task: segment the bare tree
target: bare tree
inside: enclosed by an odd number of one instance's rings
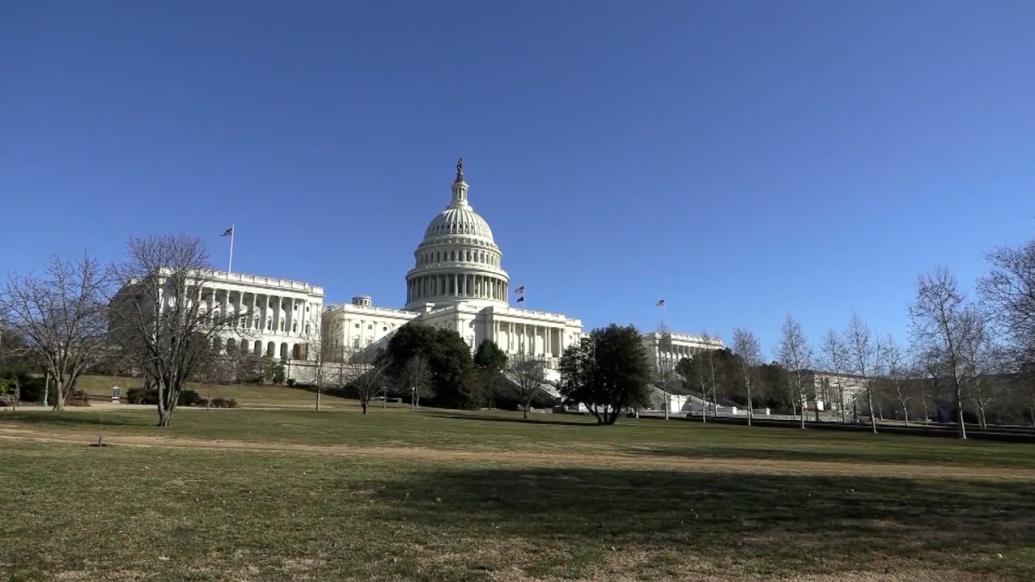
[[[507,375],[514,385],[518,396],[523,406],[523,418],[527,420],[532,401],[538,392],[542,390],[542,386],[545,381],[545,364],[543,360],[528,356],[516,356],[510,358],[507,365],[508,371]]]
[[[958,288],[955,278],[945,268],[939,268],[930,274],[919,276],[916,300],[910,308],[911,328],[915,348],[920,353],[927,354],[942,376],[946,378],[953,390],[959,430],[959,438],[967,439],[964,415],[964,378],[968,368],[967,356],[969,344],[977,340],[981,321],[976,311]]]
[[[813,353],[806,336],[799,322],[791,316],[787,315],[783,324],[778,355],[779,362],[787,369],[790,374],[800,406],[800,428],[805,430],[805,418],[807,407],[807,397],[803,380],[803,374],[813,366]],[[819,420],[819,408],[817,402],[816,411],[816,422]]]
[[[360,402],[363,415],[367,414],[370,401],[380,393],[387,400],[387,380],[386,373],[389,367],[389,360],[374,350],[364,350],[353,354],[351,361],[359,368],[357,376],[351,381]]]
[[[335,356],[331,342],[325,341],[322,326],[322,313],[318,310],[313,309],[306,316],[302,330],[305,340],[302,357],[307,363],[313,367],[313,380],[315,391],[315,411],[320,412],[322,392],[325,382],[325,367]]]
[[[207,250],[199,238],[181,235],[160,235],[128,241],[126,261],[113,269],[122,286],[113,304],[113,334],[122,349],[133,355],[144,373],[145,385],[157,390],[158,427],[168,426],[172,420],[179,396],[185,384],[203,361],[208,350],[218,349],[220,334],[235,326],[242,318],[242,314],[220,308],[210,284],[215,273],[210,267]]]
[[[883,372],[884,382],[889,396],[895,400],[902,409],[906,426],[909,426],[909,402],[912,396],[909,390],[911,374],[906,361],[900,348],[893,338],[889,336],[879,344],[878,369]]]
[[[761,363],[761,352],[758,340],[752,332],[737,327],[733,333],[733,349],[740,360],[741,371],[747,402],[747,420],[748,426],[752,426],[753,416],[753,410],[752,389],[757,368]]]
[[[996,383],[996,375],[1008,370],[1008,357],[1006,347],[998,343],[978,311],[973,334],[969,341],[964,342],[962,349],[963,359],[965,363],[965,397],[973,403],[978,415],[979,426],[983,429],[987,429],[987,409],[1000,397],[1000,390]]]
[[[708,351],[704,351],[695,355],[692,359],[686,358],[682,358],[677,364],[675,368],[676,373],[682,378],[683,386],[688,390],[692,392],[695,385],[699,388],[703,405],[701,419],[702,423],[707,423],[708,380],[709,376],[708,363],[711,355]]]
[[[849,367],[853,373],[859,376],[864,385],[867,401],[872,432],[877,435],[877,423],[874,408],[872,378],[876,365],[877,343],[870,328],[853,312],[848,328],[845,334],[845,344]]]
[[[986,303],[990,308],[995,319],[1008,333],[1014,346],[1017,357],[1022,361],[1035,362],[1035,239],[1018,248],[999,248],[988,256],[992,268],[988,275],[979,280],[978,287]]]
[[[0,293],[0,315],[6,328],[20,335],[25,341],[25,348],[31,359],[37,362],[54,382],[56,393],[54,410],[62,410],[78,379],[85,370],[104,356],[107,336],[107,298],[110,280],[94,260],[86,256],[77,261],[67,261],[55,257],[50,260],[43,275],[9,276]]]
[[[843,375],[849,367],[847,351],[845,344],[839,333],[832,329],[828,329],[821,344],[822,355],[825,367],[834,374],[835,386],[841,418],[843,423],[847,422],[845,390]]]
[[[406,361],[401,371],[399,388],[403,392],[409,392],[411,399],[411,408],[419,407],[421,398],[433,396],[430,386],[431,376],[430,363],[426,357],[420,354],[416,354]]]

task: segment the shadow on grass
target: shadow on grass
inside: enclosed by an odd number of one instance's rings
[[[5,420],[28,424],[62,426],[77,426],[92,425],[115,426],[153,426],[155,422],[149,422],[150,418],[117,416],[110,412],[102,412],[94,413],[85,411],[72,413],[66,412],[32,411],[34,412],[13,412],[0,415],[0,422]]]
[[[895,464],[904,463],[922,463],[935,466],[963,462],[985,466],[1014,467],[1035,467],[1035,458],[1006,449],[1000,454],[991,455],[986,451],[963,450],[950,452],[933,448],[897,449],[884,442],[874,441],[871,446],[864,446],[865,443],[851,443],[858,446],[833,447],[828,450],[807,450],[784,447],[762,448],[756,443],[746,443],[740,446],[661,447],[657,446],[624,446],[626,452],[634,454],[685,459],[745,459],[795,461],[837,462],[847,463],[862,462]]]
[[[686,551],[718,564],[733,562],[746,572],[771,574],[869,569],[889,563],[926,563],[968,569],[994,568],[1001,575],[1035,575],[1035,566],[1023,560],[988,563],[998,553],[1031,545],[1035,539],[1035,500],[1030,483],[907,480],[903,479],[757,475],[655,471],[537,468],[525,470],[498,469],[438,471],[417,482],[391,482],[376,492],[399,522],[434,528],[457,528],[473,539],[513,536],[539,544],[561,543],[566,548],[589,548],[586,567],[615,547],[657,554],[661,560],[685,560]],[[541,575],[564,574],[559,572],[537,572]]]
[[[540,416],[535,418],[526,419],[504,416],[496,416],[452,413],[448,412],[426,412],[427,415],[439,418],[485,422],[515,423],[515,424],[538,425],[575,426],[594,427],[599,425],[594,421],[585,421],[565,420],[545,419]]]

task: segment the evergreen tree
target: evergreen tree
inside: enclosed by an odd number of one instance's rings
[[[638,331],[632,326],[624,327],[613,324],[607,327],[595,330],[586,338],[565,350],[561,362],[561,393],[567,398],[584,404],[594,415],[600,424],[613,424],[622,410],[643,407],[649,404],[649,388],[652,377],[652,370]]]

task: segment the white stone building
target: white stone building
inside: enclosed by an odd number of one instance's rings
[[[323,288],[309,283],[270,277],[220,271],[205,271],[194,274],[189,285],[202,287],[197,296],[200,300],[199,313],[211,321],[232,322],[219,331],[214,343],[220,353],[246,353],[268,357],[284,363],[289,378],[304,377],[304,368],[316,359],[315,347],[319,346],[322,325],[324,294]],[[155,274],[159,281],[160,311],[175,304],[176,298],[175,284],[169,279],[166,271]],[[115,301],[140,300],[141,296],[135,294],[135,282],[129,282],[116,296]],[[297,364],[295,373],[291,371],[292,364]]]
[[[659,331],[641,334],[644,346],[655,370],[673,371],[680,360],[684,358],[692,359],[695,355],[703,351],[721,349],[725,347],[720,339],[707,336],[665,331]]]
[[[315,358],[309,345],[318,344],[321,332],[324,296],[323,289],[310,283],[269,277],[217,271],[209,274],[204,287],[203,299],[207,303],[202,309],[210,313],[235,316],[236,325],[225,330],[221,335],[223,352],[235,349],[284,361],[305,361]]]
[[[508,355],[522,354],[544,358],[550,368],[555,368],[564,348],[578,341],[582,334],[582,321],[565,315],[517,308],[510,305],[510,277],[502,267],[502,253],[487,222],[471,207],[468,198],[469,186],[464,179],[462,161],[457,166],[457,174],[452,186],[452,198],[447,207],[432,219],[414,253],[414,267],[406,274],[406,303],[404,309],[388,309],[373,306],[369,297],[357,297],[349,304],[330,306],[326,312],[324,325],[325,341],[344,352],[363,350],[387,340],[394,330],[411,321],[437,328],[456,331],[474,351],[483,341],[492,340]]]
[[[866,387],[866,380],[861,376],[844,373],[838,373],[817,370],[803,372],[802,382],[809,397],[808,407],[813,410],[826,411],[840,411],[843,399],[843,409],[850,411],[857,401],[865,395]]]

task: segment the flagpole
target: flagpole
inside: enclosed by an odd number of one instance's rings
[[[235,229],[235,225],[232,224],[230,231],[230,246],[229,253],[228,270],[228,274],[232,273],[232,263],[234,244]]]

